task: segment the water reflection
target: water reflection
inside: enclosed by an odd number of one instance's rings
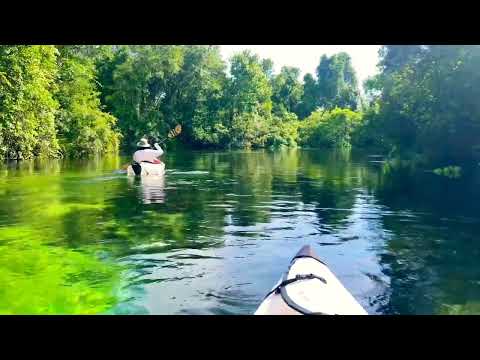
[[[153,203],[162,204],[165,200],[165,175],[160,176],[147,176],[135,177],[129,176],[128,181],[131,186],[138,187],[140,194],[141,201],[145,204],[155,204]]]

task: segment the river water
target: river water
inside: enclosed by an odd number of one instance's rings
[[[310,244],[349,290],[370,314],[480,314],[480,186],[475,178],[449,179],[430,173],[401,170],[387,165],[380,156],[320,150],[284,150],[275,152],[257,151],[167,153],[164,159],[167,171],[164,178],[129,179],[121,168],[128,158],[120,157],[79,161],[43,161],[11,163],[0,168],[0,314],[252,314],[285,269],[293,255],[305,244]]]

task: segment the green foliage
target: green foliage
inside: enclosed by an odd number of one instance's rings
[[[292,113],[283,113],[282,116],[273,116],[272,123],[270,127],[270,132],[267,141],[267,145],[274,148],[286,146],[287,147],[296,147],[298,142],[298,134],[299,122],[296,115]]]
[[[100,94],[101,105],[109,112],[113,113],[113,106],[107,99],[113,94],[114,84],[113,74],[117,66],[125,62],[129,55],[128,46],[120,46],[116,47],[108,46],[102,46],[101,49],[94,58],[97,75],[97,87]]]
[[[317,69],[319,104],[323,108],[330,109],[335,107],[348,108],[356,110],[359,94],[356,76],[355,72],[351,63],[351,59],[349,55],[345,53],[339,53],[330,57],[322,56],[320,63]]]
[[[27,158],[35,156],[56,156],[62,153],[68,156],[80,157],[117,151],[121,138],[124,148],[132,148],[140,137],[163,138],[169,129],[181,122],[184,130],[178,141],[195,146],[232,147],[295,146],[300,132],[300,143],[312,146],[344,146],[373,147],[399,156],[419,154],[437,167],[478,162],[480,158],[480,71],[480,46],[383,46],[380,52],[379,74],[364,81],[365,99],[360,98],[356,76],[349,54],[341,53],[321,57],[315,77],[307,73],[301,83],[298,68],[284,67],[275,74],[273,62],[246,51],[233,55],[228,66],[222,58],[218,46],[135,45],[131,46],[71,45],[67,46],[0,46],[0,158]],[[362,112],[360,122],[355,117],[334,115],[340,109]]]
[[[313,147],[350,147],[352,135],[355,131],[362,123],[362,115],[349,109],[344,109],[336,108],[329,111],[319,110],[313,113],[301,123],[299,130],[299,139],[301,145],[305,145]]]
[[[52,95],[55,90],[55,79],[57,72],[56,59],[59,51],[53,46],[11,46],[1,45],[0,50],[0,157],[17,158],[30,158],[36,155],[53,156],[57,154],[58,146],[55,134],[55,126],[54,119],[58,104]]]
[[[119,141],[119,134],[113,130],[117,118],[100,110],[100,99],[94,82],[95,78],[95,68],[92,60],[88,58],[83,58],[76,54],[68,47],[60,48],[58,91],[55,96],[61,106],[56,116],[57,130],[57,136],[59,140],[62,152],[72,157],[83,157],[94,154],[114,152],[118,151]]]
[[[160,110],[168,100],[168,89],[170,77],[178,73],[183,63],[183,49],[179,46],[152,46],[135,46],[128,47],[128,55],[123,63],[116,66],[113,72],[113,84],[111,90],[111,95],[105,98],[114,115],[119,119],[118,124],[127,145],[132,147],[140,137],[147,135],[155,138],[159,138],[164,135],[175,121],[175,119],[168,118],[166,114]]]
[[[379,63],[379,67],[381,68],[383,73],[387,74],[395,72],[402,69],[405,66],[410,63],[414,63],[421,57],[422,53],[426,48],[425,46],[417,45],[388,45],[381,48],[379,53],[381,59]]]
[[[299,106],[303,93],[303,88],[302,84],[298,79],[300,72],[299,68],[289,67],[282,67],[281,72],[273,78],[272,85],[272,101],[274,105],[273,109],[275,113],[292,112],[296,112]]]
[[[186,46],[184,50],[184,58],[183,65],[179,73],[169,81],[172,96],[168,97],[172,100],[161,110],[168,111],[167,117],[184,123],[183,141],[195,144],[201,144],[205,143],[214,145],[223,144],[222,137],[222,128],[225,117],[224,113],[225,103],[224,93],[227,82],[225,71],[226,66],[220,54],[218,46]]]
[[[120,144],[127,149],[132,148],[140,137],[146,136],[153,140],[161,139],[170,128],[180,123],[184,130],[178,141],[194,146],[237,147],[296,146],[298,138],[298,117],[305,118],[318,108],[356,108],[358,95],[356,78],[348,55],[344,53],[322,58],[317,72],[318,80],[308,73],[303,82],[299,81],[300,69],[285,66],[275,75],[273,62],[246,51],[234,55],[230,60],[229,72],[217,46],[134,45],[130,46],[88,45],[56,46],[2,46],[0,56],[0,157],[30,157],[36,155],[83,157],[117,151]]]
[[[480,106],[477,100],[480,94],[480,76],[478,70],[480,63],[480,46],[452,46],[386,46],[381,50],[383,72],[372,87],[381,88],[381,95],[376,101],[380,107],[378,119],[384,135],[398,152],[416,152],[425,155],[430,163],[444,166],[450,163],[462,164],[467,163],[472,164],[480,158],[478,151],[480,135]]]
[[[270,115],[272,107],[271,97],[272,95],[272,88],[258,56],[251,54],[248,50],[235,55],[231,58],[231,70],[230,68],[231,77],[227,92],[231,106],[232,115],[244,113],[257,112],[262,116]]]
[[[300,103],[297,108],[297,113],[300,118],[303,119],[308,116],[314,111],[315,111],[318,105],[317,92],[317,86],[316,81],[312,75],[308,73],[304,76],[303,81],[304,82],[303,87],[303,94]]]
[[[337,107],[355,110],[359,107],[360,94],[357,82],[356,74],[351,63],[351,59],[349,55],[345,53],[338,53],[330,57],[323,55],[316,70],[317,80],[310,74],[306,74],[304,78],[304,89],[300,103],[297,108],[297,113],[302,119],[308,116],[314,111],[319,108],[329,110]]]
[[[216,126],[222,130],[228,128],[228,145],[235,147],[253,147],[264,146],[267,140],[269,132],[269,124],[271,120],[272,103],[271,99],[272,93],[272,88],[266,73],[271,68],[271,64],[267,61],[262,63],[258,56],[251,54],[248,50],[244,52],[234,55],[231,60],[230,78],[226,90],[226,102],[228,109],[224,114],[223,126]]]
[[[228,128],[224,124],[222,120],[225,116],[225,115],[219,112],[217,115],[217,118],[206,118],[194,117],[192,124],[193,130],[193,137],[197,143],[202,144],[206,146],[223,147],[227,146],[229,142],[230,133]]]
[[[56,157],[62,153],[79,157],[101,152],[118,151],[119,134],[114,131],[115,117],[101,111],[95,81],[95,68],[93,64],[93,56],[99,56],[96,48],[81,46],[0,46],[0,158],[12,158],[23,159],[38,156]]]
[[[261,61],[261,65],[264,72],[269,79],[272,79],[273,77],[273,70],[274,64],[272,60],[270,59],[264,59]]]
[[[383,124],[379,114],[380,108],[379,103],[374,103],[369,106],[366,109],[362,114],[362,121],[361,126],[356,126],[352,134],[352,145],[356,147],[372,150],[375,150],[386,153],[392,148],[392,144],[386,139],[382,126]]]
[[[373,105],[378,104],[381,97],[382,89],[382,74],[378,74],[368,78],[364,81],[363,86],[365,93],[365,100],[368,105]]]
[[[224,94],[227,84],[225,70],[226,66],[220,55],[218,46],[123,46],[110,53],[100,61],[96,62],[102,84],[102,98],[108,110],[119,118],[119,126],[124,137],[124,145],[131,147],[137,142],[139,137],[145,135],[155,139],[162,137],[168,129],[178,123],[183,125],[182,141],[198,145],[225,145],[222,135],[222,128],[225,115],[225,101]]]
[[[231,124],[229,131],[230,141],[230,145],[234,147],[243,147],[247,148],[264,146],[268,138],[269,130],[268,123],[260,113],[256,111],[244,112],[234,115]]]

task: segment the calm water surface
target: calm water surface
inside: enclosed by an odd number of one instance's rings
[[[480,313],[480,188],[477,178],[451,180],[432,174],[394,170],[373,154],[350,154],[311,150],[287,150],[279,152],[261,151],[168,153],[165,160],[167,171],[165,178],[131,179],[119,170],[128,159],[119,157],[98,160],[27,162],[0,167],[0,314],[251,314],[288,265],[291,258],[303,244],[310,244],[370,314],[457,314]]]

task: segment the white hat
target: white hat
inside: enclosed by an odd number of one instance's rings
[[[151,147],[147,139],[146,138],[142,138],[137,144],[137,147],[144,148],[149,148]]]

